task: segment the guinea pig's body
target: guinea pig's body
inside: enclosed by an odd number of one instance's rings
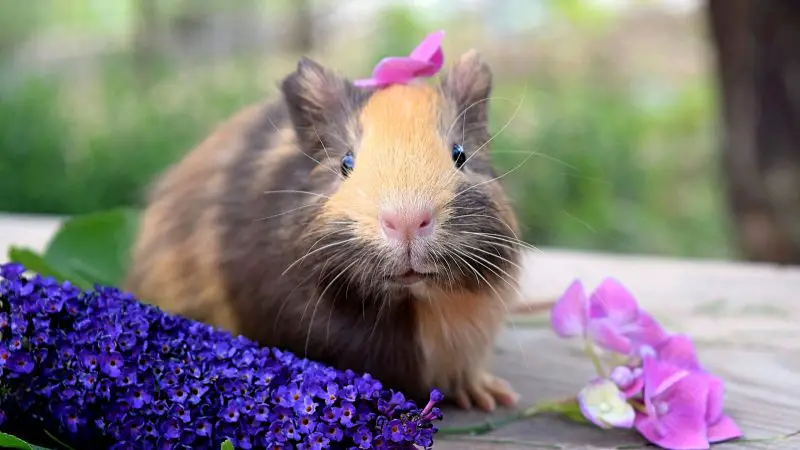
[[[282,99],[247,108],[222,126],[162,177],[152,190],[133,251],[133,262],[125,287],[139,297],[164,309],[339,368],[370,373],[388,387],[399,389],[422,401],[434,386],[464,407],[475,404],[484,409],[516,402],[516,395],[508,384],[487,371],[494,338],[504,322],[505,304],[517,298],[518,248],[515,237],[516,221],[488,160],[487,98],[491,88],[491,73],[475,52],[467,53],[452,67],[437,87],[421,84],[392,86],[376,90],[361,89],[306,58],[282,83]]]

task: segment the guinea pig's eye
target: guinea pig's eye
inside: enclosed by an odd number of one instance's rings
[[[341,167],[341,171],[343,176],[347,177],[353,169],[354,165],[354,158],[351,152],[348,152],[342,159]]]
[[[456,168],[460,169],[466,161],[466,155],[463,148],[462,144],[454,144],[452,148],[452,158],[456,166]]]

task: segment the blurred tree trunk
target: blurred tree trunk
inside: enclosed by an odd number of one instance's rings
[[[134,31],[133,35],[134,43],[134,59],[135,69],[139,78],[140,82],[147,84],[150,80],[153,73],[154,66],[158,58],[161,42],[161,31],[158,4],[158,0],[132,0],[135,14],[134,21]]]
[[[289,42],[290,50],[297,53],[308,53],[313,49],[314,43],[314,21],[312,0],[294,0],[291,7],[293,18],[289,32]]]
[[[721,106],[722,132],[722,158],[735,234],[739,248],[746,259],[787,264],[800,264],[800,2],[793,0],[708,0],[707,12],[716,58]]]

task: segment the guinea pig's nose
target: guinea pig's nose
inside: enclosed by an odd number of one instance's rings
[[[420,209],[400,212],[390,211],[384,211],[380,213],[379,219],[381,227],[385,235],[392,240],[405,241],[409,241],[415,238],[429,235],[432,233],[434,220],[432,212],[428,210]]]

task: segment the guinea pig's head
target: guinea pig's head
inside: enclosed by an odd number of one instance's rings
[[[320,163],[309,175],[309,182],[322,196],[304,237],[304,251],[319,269],[320,284],[365,290],[402,291],[413,286],[444,290],[493,291],[514,282],[519,260],[516,219],[490,162],[489,98],[492,86],[491,69],[474,50],[462,55],[435,84],[417,83],[364,90],[316,62],[303,58],[296,71],[283,80],[282,89],[301,148]]]

